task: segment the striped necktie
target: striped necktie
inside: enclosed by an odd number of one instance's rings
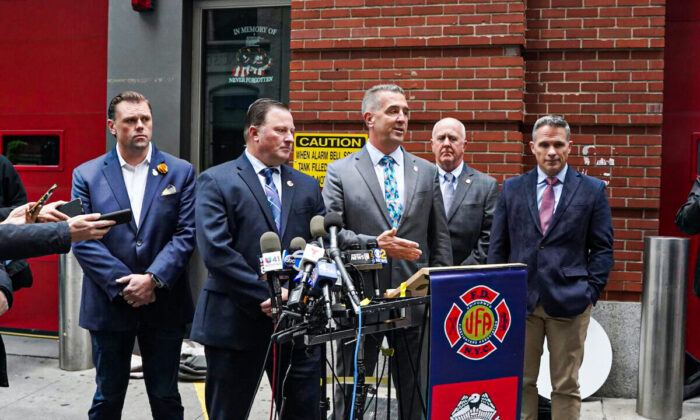
[[[278,168],[268,168],[261,169],[260,173],[265,177],[265,192],[272,214],[278,232],[281,232],[281,201],[276,187],[273,181],[273,172],[278,172]]]

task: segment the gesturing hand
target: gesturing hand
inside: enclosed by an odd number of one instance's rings
[[[415,242],[401,238],[396,236],[397,231],[396,228],[391,228],[393,229],[384,232],[377,237],[377,242],[379,247],[386,250],[388,257],[412,261],[417,259],[422,255],[422,251],[419,248],[419,244]]]

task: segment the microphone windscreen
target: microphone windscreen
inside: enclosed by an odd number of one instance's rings
[[[304,249],[306,245],[306,241],[302,238],[300,237],[296,237],[291,240],[288,251],[293,252],[299,250]]]
[[[324,230],[329,231],[331,227],[335,227],[341,230],[343,226],[343,222],[342,217],[339,213],[333,212],[327,214],[324,219]]]
[[[270,231],[264,233],[260,238],[260,245],[261,253],[273,252],[277,251],[281,251],[281,245],[279,237],[275,232]]]
[[[324,218],[320,215],[316,215],[311,219],[310,224],[310,233],[313,238],[323,237],[327,235],[327,231],[324,228]]]
[[[378,244],[376,240],[377,239],[371,239],[367,241],[366,244],[367,249],[378,248]]]

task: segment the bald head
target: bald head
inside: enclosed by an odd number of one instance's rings
[[[454,118],[443,118],[434,125],[432,132],[431,144],[432,150],[435,156],[436,163],[445,171],[450,172],[458,167],[463,160],[465,142],[466,140],[466,128],[460,121]]]

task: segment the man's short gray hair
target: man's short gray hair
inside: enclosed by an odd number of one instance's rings
[[[364,96],[362,103],[361,112],[363,116],[366,112],[370,110],[375,110],[378,105],[377,97],[376,93],[384,91],[395,92],[400,93],[405,96],[405,92],[400,86],[393,84],[383,84],[379,85],[376,85],[367,90]]]
[[[555,127],[560,128],[564,128],[566,132],[566,140],[570,141],[571,134],[570,127],[566,120],[560,116],[552,115],[545,115],[547,116],[540,117],[535,123],[533,127],[532,134],[532,140],[534,144],[536,141],[536,132],[540,127],[545,126]]]

